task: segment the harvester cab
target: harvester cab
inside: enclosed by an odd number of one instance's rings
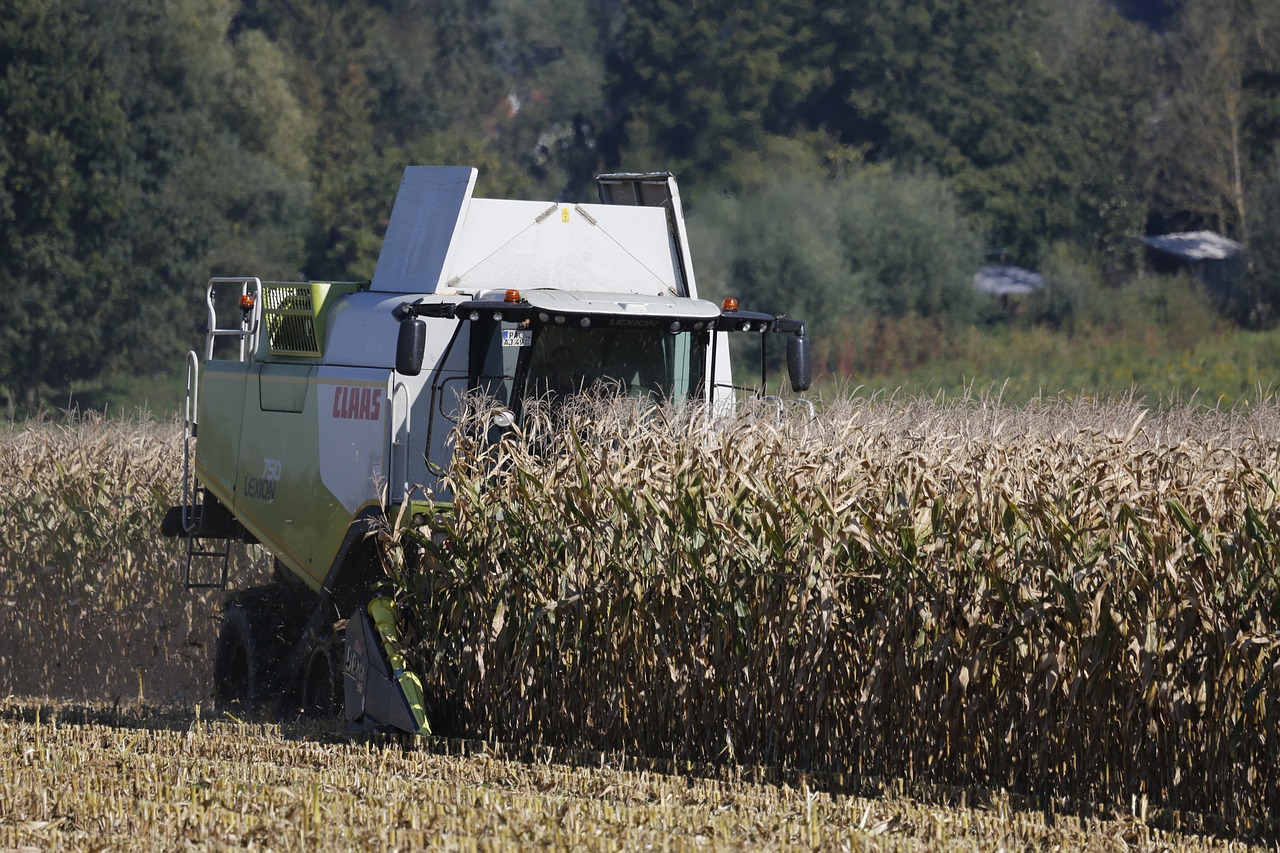
[[[408,167],[404,173],[372,282],[279,283],[251,277],[212,279],[206,292],[208,323],[204,351],[188,354],[183,503],[168,512],[162,530],[187,539],[186,585],[226,587],[231,542],[261,543],[276,559],[276,581],[229,597],[213,664],[218,703],[245,711],[298,708],[322,715],[344,709],[349,720],[378,728],[417,731],[427,726],[425,693],[415,677],[398,664],[399,642],[385,599],[377,597],[380,559],[368,533],[404,508],[449,499],[440,480],[451,455],[450,435],[468,396],[482,390],[515,424],[533,398],[552,402],[603,388],[633,397],[702,403],[713,414],[729,412],[743,389],[734,385],[727,340],[731,334],[784,335],[793,390],[809,388],[810,360],[804,323],[789,317],[740,310],[734,299],[717,305],[698,297],[680,199],[674,178],[666,173],[601,175],[599,205],[473,198],[476,170],[464,167]]]

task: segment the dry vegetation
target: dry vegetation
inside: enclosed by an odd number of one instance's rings
[[[0,705],[0,848],[123,850],[259,848],[276,850],[519,849],[532,847],[575,850],[724,849],[918,850],[925,849],[1243,850],[1245,845],[1162,832],[1129,815],[1079,819],[1018,810],[1006,795],[991,796],[978,806],[960,807],[960,794],[923,801],[897,792],[872,798],[824,793],[799,780],[778,784],[737,768],[716,777],[651,769],[619,756],[542,754],[512,758],[486,746],[429,741],[407,750],[394,743],[337,740],[320,732],[274,726],[203,722],[195,714],[64,707],[60,710],[9,701]]]
[[[578,745],[701,760],[782,765],[844,778],[893,777],[1018,791],[1061,809],[1148,800],[1170,819],[1192,818],[1236,832],[1274,834],[1280,799],[1280,649],[1277,563],[1280,559],[1280,420],[1275,403],[1231,412],[1146,412],[1137,405],[1052,401],[1013,410],[970,399],[954,404],[866,399],[832,405],[815,420],[754,418],[712,428],[669,415],[661,427],[626,410],[570,412],[568,430],[538,428],[489,449],[470,445],[485,429],[465,430],[453,480],[457,513],[441,515],[420,540],[432,571],[406,573],[407,604],[421,633],[420,666],[463,732],[509,741]]]
[[[1277,559],[1280,404],[1223,412],[1144,413],[1137,405],[1047,402],[1025,408],[875,399],[834,404],[814,422],[745,421],[725,430],[659,430],[599,419],[578,425],[584,446],[504,443],[498,457],[456,471],[460,512],[447,519],[450,564],[406,602],[426,642],[418,651],[439,697],[451,700],[458,734],[515,745],[521,760],[434,739],[405,753],[395,742],[335,740],[332,732],[202,721],[218,598],[181,591],[177,549],[156,537],[159,514],[176,498],[180,431],[172,424],[71,419],[0,431],[0,693],[92,706],[8,701],[0,713],[0,847],[172,847],[190,841],[284,849],[538,843],[595,847],[768,845],[841,847],[1199,846],[1202,836],[1163,836],[1153,827],[1275,839],[1277,832]],[[640,771],[624,754],[664,760]],[[237,581],[263,567],[243,563]]]
[[[0,428],[0,694],[46,696],[72,700],[144,699],[192,704],[209,693],[209,663],[219,617],[220,595],[186,593],[179,583],[179,546],[158,536],[158,522],[165,508],[178,502],[181,455],[181,426],[144,419],[125,422],[86,416],[33,421],[19,427]],[[248,566],[242,555],[237,567],[243,579]]]

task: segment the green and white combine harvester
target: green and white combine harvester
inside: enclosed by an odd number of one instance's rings
[[[451,454],[450,433],[469,394],[482,391],[516,424],[526,399],[551,394],[572,395],[606,382],[618,392],[668,401],[700,401],[712,414],[732,409],[738,393],[753,391],[733,386],[728,343],[731,333],[753,333],[761,342],[759,395],[764,393],[764,332],[786,335],[788,371],[795,391],[809,388],[810,354],[801,321],[698,299],[678,189],[669,173],[600,175],[600,205],[473,198],[476,169],[412,166],[404,174],[371,283],[277,283],[252,277],[212,279],[207,288],[208,324],[203,354],[188,354],[183,504],[168,510],[163,532],[188,539],[184,578],[188,587],[226,587],[232,543],[259,543],[275,557],[275,582],[228,596],[215,655],[214,682],[218,705],[238,713],[300,711],[345,719],[372,729],[415,733],[428,731],[422,686],[401,660],[393,606],[377,589],[385,575],[371,530],[449,499],[440,482]]]

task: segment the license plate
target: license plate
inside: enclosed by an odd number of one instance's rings
[[[503,347],[526,347],[532,345],[532,330],[504,330],[502,333],[502,343]]]

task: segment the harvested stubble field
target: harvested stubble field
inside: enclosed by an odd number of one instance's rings
[[[828,794],[796,778],[784,784],[738,768],[679,773],[618,756],[538,752],[511,757],[481,744],[429,741],[405,750],[397,743],[336,739],[329,730],[202,721],[191,711],[46,706],[9,700],[0,709],[0,849],[173,850],[194,848],[296,850],[551,849],[615,850],[758,849],[896,850],[951,849],[1244,850],[1246,845],[1165,832],[1128,815],[1080,818],[1019,810],[1003,793],[966,807],[960,792],[936,792],[926,801],[904,795],[899,787],[876,797]]]
[[[0,713],[0,846],[152,847],[191,842],[278,848],[542,843],[600,846],[937,846],[1200,847],[1215,838],[1276,838],[1278,661],[1276,549],[1280,539],[1280,406],[1148,413],[1135,404],[1047,401],[1014,410],[983,401],[870,400],[837,401],[811,422],[750,419],[713,432],[672,421],[665,429],[596,411],[570,432],[588,441],[559,447],[538,434],[485,451],[462,440],[457,513],[440,517],[449,552],[424,536],[425,557],[450,561],[426,583],[401,576],[403,604],[419,635],[418,662],[468,747],[434,739],[412,749],[315,730],[206,721],[217,598],[179,590],[176,549],[156,538],[156,519],[175,498],[180,459],[176,425],[79,419],[31,424],[0,434],[0,691],[13,697]],[[501,758],[477,742],[504,742],[523,759]],[[241,579],[264,571],[260,557],[235,568]],[[668,760],[639,771],[623,754]]]

